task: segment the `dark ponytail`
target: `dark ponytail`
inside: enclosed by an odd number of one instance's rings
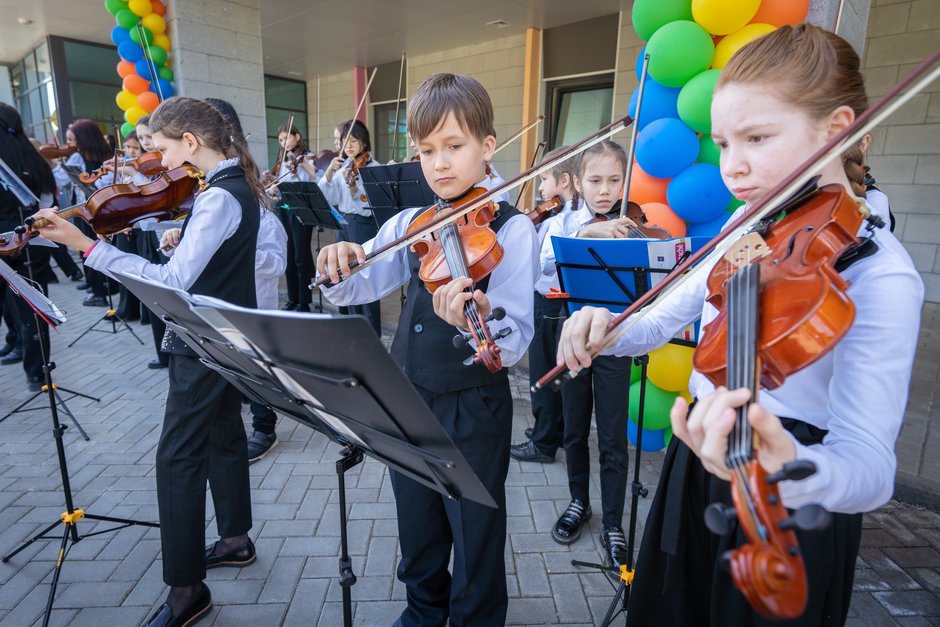
[[[0,102],[0,157],[37,197],[45,193],[55,194],[57,187],[49,165],[26,136],[21,118],[18,112],[10,105]]]

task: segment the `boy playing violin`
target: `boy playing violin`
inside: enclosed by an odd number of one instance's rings
[[[508,602],[505,576],[506,504],[504,484],[508,472],[512,402],[506,367],[492,374],[482,365],[463,366],[464,359],[473,352],[469,345],[456,349],[451,342],[457,330],[466,331],[464,304],[472,298],[485,316],[497,305],[507,312],[499,327],[511,329],[511,334],[498,340],[503,366],[511,366],[524,354],[533,334],[533,302],[531,296],[536,275],[537,236],[530,220],[504,202],[490,225],[506,254],[492,274],[474,286],[470,278],[456,278],[431,295],[418,277],[419,258],[406,248],[350,276],[349,262],[365,262],[365,254],[404,235],[409,226],[425,209],[405,210],[383,225],[375,238],[361,246],[347,241],[322,248],[317,261],[318,273],[329,276],[335,285],[323,291],[334,304],[349,305],[380,299],[408,281],[409,291],[390,351],[497,503],[497,510],[467,500],[453,501],[391,470],[390,475],[396,498],[402,556],[397,577],[406,584],[408,605],[395,625],[504,625]],[[471,77],[441,73],[429,77],[416,92],[408,107],[408,128],[418,148],[423,172],[433,191],[444,200],[458,204],[464,194],[485,180],[485,169],[496,143],[491,131],[494,112],[488,93]],[[454,554],[453,573],[447,571],[452,549]]]

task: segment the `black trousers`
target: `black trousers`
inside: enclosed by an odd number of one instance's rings
[[[23,352],[22,366],[27,377],[36,381],[44,376],[43,369],[44,361],[40,343],[40,333],[47,351],[51,351],[49,328],[45,322],[41,322],[37,331],[36,317],[33,311],[23,299],[11,291],[6,283],[2,282],[0,286],[0,300],[5,300],[4,314],[9,313],[14,320],[14,327],[18,342]],[[39,282],[41,292],[48,295],[48,288],[46,282]]]
[[[15,310],[17,306],[14,300],[13,291],[5,289],[5,285],[0,290],[0,310],[2,310],[2,318],[7,327],[7,330],[4,336],[5,344],[14,347],[20,347],[20,336],[18,328],[18,317]]]
[[[705,471],[697,457],[677,438],[673,438],[667,451],[657,491],[645,526],[627,613],[627,625],[661,625],[699,627],[741,626],[834,627],[844,624],[850,604],[856,559],[861,537],[862,514],[834,514],[832,523],[827,529],[809,533],[797,532],[809,585],[809,599],[805,613],[800,619],[788,621],[768,621],[755,613],[719,563],[721,554],[742,544],[743,534],[739,529],[725,536],[713,535],[704,524],[704,509],[714,501],[731,504],[730,485]]]
[[[562,304],[561,299],[549,299],[535,291],[534,314],[534,334],[528,350],[529,379],[531,386],[555,365],[557,348],[557,335],[563,319]],[[563,444],[564,428],[561,392],[549,386],[530,394],[532,410],[535,421],[533,428],[532,440],[539,451],[553,457]]]
[[[112,282],[117,282],[119,285],[119,302],[116,308],[117,314],[126,321],[138,320],[140,317],[140,312],[141,304],[138,298],[121,284],[114,279],[108,279]],[[129,252],[137,254],[139,249],[137,239],[141,231],[137,230],[133,230],[129,233],[120,233],[115,235],[113,241],[116,247],[123,252]]]
[[[622,522],[628,473],[627,422],[630,357],[601,356],[595,359],[591,366],[563,386],[561,391],[564,417],[564,443],[571,496],[589,504],[590,458],[588,441],[592,411],[596,414],[603,521],[604,527],[622,527]]]
[[[396,501],[402,558],[398,568],[398,577],[406,586],[408,606],[399,619],[403,627],[444,626],[448,622],[453,627],[476,626],[501,627],[505,622],[508,602],[504,555],[506,536],[505,480],[508,472],[512,409],[512,399],[508,383],[503,382],[446,394],[436,394],[418,386],[419,392],[498,505],[493,509],[467,500],[453,501],[394,471],[390,475]],[[447,572],[452,549],[454,558],[453,574]]]
[[[265,405],[251,400],[249,404],[252,417],[252,424],[253,430],[269,435],[275,432],[277,417],[276,413]]]
[[[362,244],[377,236],[377,226],[373,217],[366,217],[354,214],[343,214],[349,224],[337,231],[336,241],[346,241]],[[377,335],[381,337],[381,321],[380,300],[362,305],[356,305],[344,307],[340,307],[340,312],[344,314],[365,316]]]
[[[286,277],[288,301],[295,303],[309,305],[312,301],[312,290],[308,287],[314,272],[314,262],[311,247],[313,227],[301,224],[293,210],[280,208],[278,212],[288,236],[286,267]]]
[[[82,262],[86,281],[91,288],[93,296],[106,297],[109,291],[112,295],[118,291],[118,283],[110,279],[100,272],[85,265],[83,258]],[[82,233],[96,241],[98,237],[88,223],[79,218],[73,218],[73,222],[79,229]]]
[[[168,262],[168,258],[157,251],[159,244],[159,238],[154,231],[141,231],[137,238],[138,254],[152,263],[164,264]],[[151,329],[157,360],[165,366],[169,364],[169,355],[161,350],[163,338],[165,334],[166,326],[160,317],[149,309],[141,302],[141,314],[146,313]]]
[[[80,272],[79,268],[68,248],[62,244],[57,244],[56,248],[51,249],[51,255],[61,269],[69,278]]]
[[[205,578],[205,556],[206,484],[208,480],[215,508],[219,536],[232,537],[246,533],[252,526],[246,435],[240,415],[241,393],[194,357],[174,354],[170,358],[168,395],[163,427],[156,454],[156,471],[164,582],[172,586],[194,585]]]

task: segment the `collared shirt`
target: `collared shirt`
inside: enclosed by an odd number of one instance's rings
[[[227,191],[219,187],[210,187],[196,195],[186,232],[167,264],[154,264],[135,254],[123,252],[100,240],[85,260],[90,267],[109,274],[109,270],[135,273],[168,286],[188,291],[202,273],[212,257],[224,241],[233,235],[239,226],[242,209],[235,197]],[[206,181],[222,169],[238,164],[237,157],[220,162],[213,170],[206,174]]]
[[[318,185],[329,203],[338,209],[341,213],[359,215],[365,217],[372,217],[372,210],[366,207],[365,193],[361,177],[357,175],[355,195],[350,193],[350,187],[346,182],[344,174],[351,165],[351,161],[348,157],[342,167],[334,173],[332,179],[328,181],[325,174],[318,180]],[[370,159],[365,167],[379,164],[375,160]]]
[[[575,237],[580,230],[592,222],[595,216],[593,212],[581,201],[577,211],[572,210],[571,201],[567,201],[558,215],[548,219],[543,223],[538,235],[541,239],[540,254],[540,275],[535,286],[536,291],[544,295],[548,294],[552,288],[560,288],[557,272],[555,253],[552,241],[552,236],[567,237]]]
[[[537,235],[530,219],[522,214],[509,218],[497,233],[497,240],[505,252],[505,256],[489,277],[486,293],[492,307],[502,307],[507,314],[498,324],[498,329],[511,328],[511,334],[498,340],[503,365],[508,367],[517,362],[527,350],[534,332],[533,314],[534,302],[531,296],[537,270]],[[324,296],[334,304],[341,306],[369,303],[383,298],[411,279],[407,249],[402,247],[396,252],[371,265],[335,286],[323,289]],[[408,227],[421,208],[412,208],[397,214],[383,225],[375,238],[365,243],[363,247],[367,253],[405,235]]]
[[[896,466],[894,446],[903,419],[917,340],[924,286],[906,250],[886,227],[872,235],[879,248],[874,255],[858,260],[840,275],[850,282],[847,292],[855,307],[855,321],[845,336],[832,350],[811,365],[788,377],[784,384],[775,390],[760,390],[760,404],[776,416],[795,418],[829,432],[821,445],[805,446],[794,441],[797,457],[815,462],[818,472],[803,481],[782,481],[779,488],[785,505],[791,509],[815,502],[834,512],[853,513],[870,511],[884,504],[892,495]],[[705,301],[708,272],[705,268],[672,293],[649,308],[649,313],[628,329],[603,354],[642,355],[658,347],[700,316],[703,328],[717,316],[717,310]],[[694,370],[689,385],[691,395],[701,398],[715,390],[710,380]]]
[[[486,189],[490,190],[504,183],[505,181],[503,177],[498,173],[494,165],[490,164],[489,167],[489,173],[480,185]],[[511,203],[508,192],[504,192],[493,198],[497,202],[506,202]]]
[[[277,216],[271,211],[261,208],[261,218],[258,231],[255,264],[255,277],[257,305],[259,309],[276,309],[278,304],[278,287],[279,279],[286,269],[287,233]]]

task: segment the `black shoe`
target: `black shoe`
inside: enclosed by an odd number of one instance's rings
[[[7,343],[0,349],[0,358],[5,357],[16,349],[16,345]]]
[[[18,363],[23,360],[23,350],[19,348],[15,348],[1,359],[0,357],[0,365],[8,365]]]
[[[88,283],[83,281],[76,286],[76,289],[80,291],[89,289],[91,287]]]
[[[581,535],[581,526],[590,520],[592,513],[590,505],[584,505],[580,499],[573,499],[566,510],[557,521],[552,530],[552,536],[555,541],[561,544],[570,544],[576,541]]]
[[[43,377],[27,377],[27,383],[29,391],[34,392],[40,392],[44,384],[44,380]]]
[[[524,433],[525,437],[531,440],[534,432],[534,429],[530,427],[530,428],[525,429]]]
[[[162,369],[168,367],[168,363],[162,363],[159,359],[155,359],[148,362],[147,367],[150,369]]]
[[[294,311],[301,312],[307,312],[307,313],[311,312],[311,310],[309,304],[305,304],[301,303],[303,304],[298,304],[294,309]]]
[[[82,272],[80,271],[76,271],[76,272],[69,276],[70,280],[75,282],[79,282],[84,281],[84,276]]]
[[[215,554],[215,550],[220,540],[206,547],[205,551],[206,569],[231,566],[240,568],[250,565],[256,561],[256,553],[254,543],[249,539],[248,542],[230,551],[217,555]]]
[[[549,455],[542,452],[538,449],[532,440],[527,440],[526,442],[510,446],[510,454],[513,459],[524,462],[553,463],[555,460],[554,455]]]
[[[212,607],[211,594],[207,586],[202,583],[202,589],[194,596],[192,600],[182,611],[179,616],[173,616],[172,611],[169,604],[165,602],[149,619],[145,624],[145,627],[187,627],[194,624],[210,612]]]
[[[278,442],[276,433],[266,434],[255,430],[248,440],[248,450],[249,464],[256,462],[263,458]]]
[[[287,301],[287,302],[281,309],[285,311],[293,311],[297,308],[298,304],[292,301]]]
[[[619,527],[606,527],[600,535],[600,542],[605,552],[604,557],[605,562],[609,567],[618,568],[627,562],[627,547],[624,534],[623,529]]]
[[[101,296],[96,296],[92,294],[85,297],[81,303],[85,306],[107,306],[108,302],[106,298]]]

